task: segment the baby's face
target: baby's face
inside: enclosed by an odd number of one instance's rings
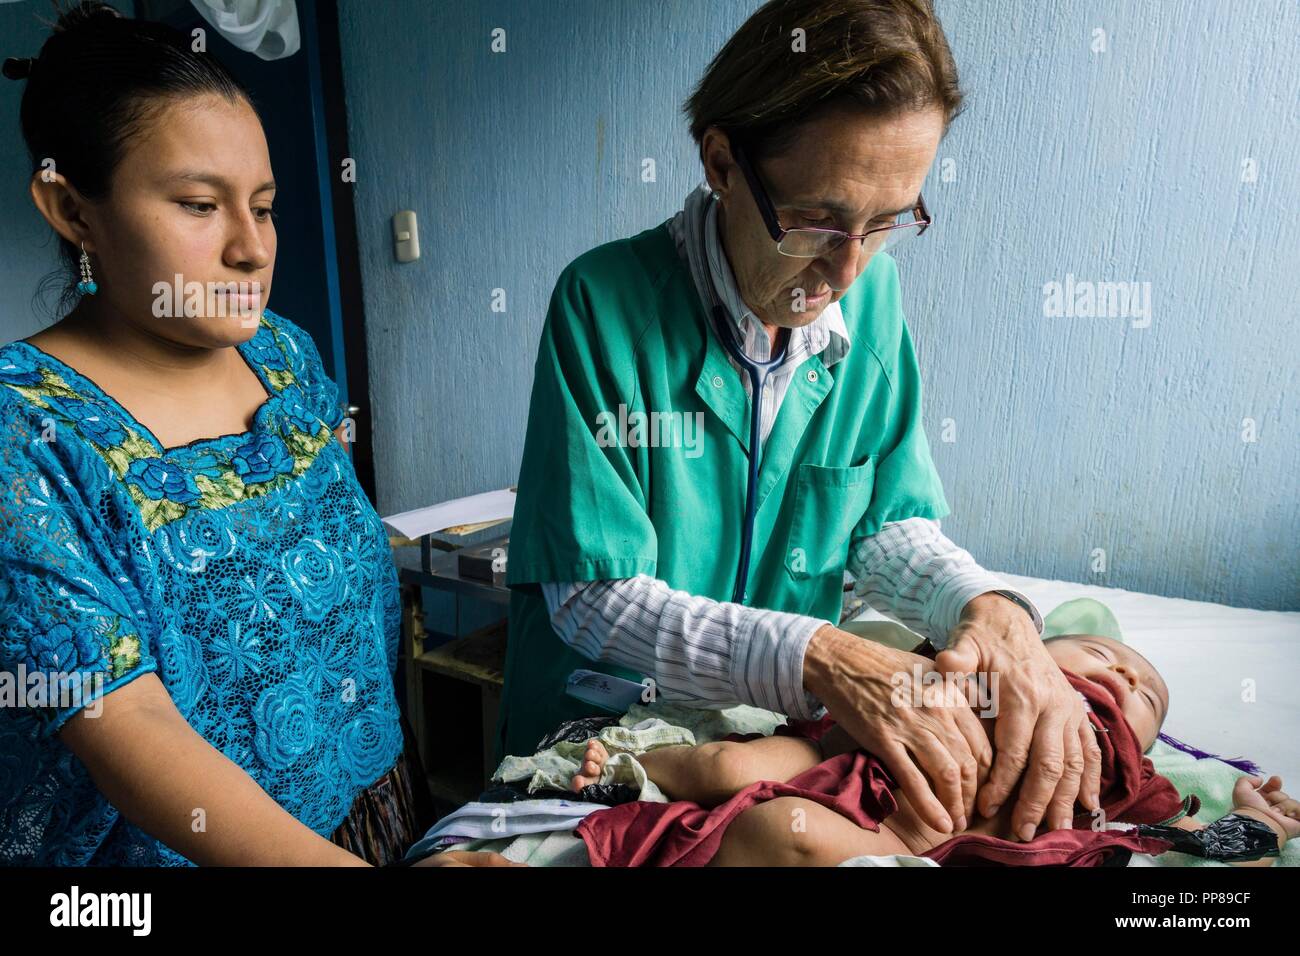
[[[1117,702],[1145,752],[1155,741],[1168,710],[1168,688],[1154,667],[1140,655],[1123,644],[1106,637],[1087,635],[1073,635],[1046,641],[1045,646],[1060,667],[1102,686]]]

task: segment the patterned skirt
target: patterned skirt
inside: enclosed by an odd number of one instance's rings
[[[376,866],[384,866],[401,860],[409,848],[421,838],[433,822],[432,804],[421,762],[403,715],[404,750],[393,767],[357,797],[348,816],[331,835],[331,841]]]

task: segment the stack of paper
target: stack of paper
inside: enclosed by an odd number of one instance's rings
[[[453,500],[385,517],[383,521],[391,530],[410,539],[437,532],[465,533],[512,517],[516,496],[514,487]]]

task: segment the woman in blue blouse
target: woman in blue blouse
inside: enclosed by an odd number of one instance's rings
[[[32,337],[0,347],[0,667],[9,690],[0,713],[0,864],[381,864],[400,857],[417,837],[412,790],[393,682],[398,636],[398,586],[384,528],[360,488],[341,438],[342,412],[311,339],[292,322],[265,309],[278,242],[270,211],[275,190],[263,129],[246,93],[221,65],[169,28],[124,18],[93,2],[64,15],[37,59],[5,62],[5,75],[27,81],[20,116],[33,163],[32,197],[55,231],[81,297],[61,321]],[[179,298],[155,284],[200,290]]]

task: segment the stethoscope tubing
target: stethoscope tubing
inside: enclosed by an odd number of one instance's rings
[[[757,362],[745,354],[718,298],[710,276],[705,276],[705,283],[712,305],[711,313],[715,333],[727,352],[748,375],[751,385],[750,437],[748,455],[748,476],[738,569],[732,597],[732,603],[744,604],[753,544],[753,536],[757,507],[757,488],[762,452],[760,417],[762,393],[768,377],[785,359],[788,340],[780,335],[780,349],[765,362]],[[701,254],[707,258],[707,238],[703,234],[707,216],[701,216]]]
[[[750,434],[748,456],[748,474],[738,571],[732,598],[733,603],[744,604],[753,544],[753,536],[757,507],[757,488],[762,449],[760,413],[763,390],[769,375],[784,361],[788,344],[783,336],[777,352],[765,362],[758,362],[745,355],[733,332],[727,324],[723,308],[710,289],[713,300],[712,314],[715,331],[727,352],[747,373],[751,384]]]

